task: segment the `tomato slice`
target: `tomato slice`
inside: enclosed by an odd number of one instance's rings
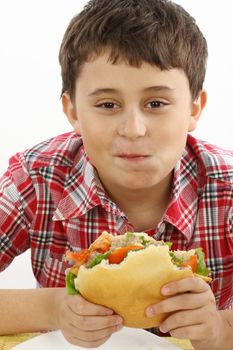
[[[90,252],[86,249],[84,249],[78,252],[74,252],[68,251],[66,253],[66,258],[67,260],[71,260],[73,261],[79,266],[83,264],[87,261],[90,254]]]
[[[122,247],[118,248],[109,254],[111,255],[108,256],[108,260],[110,264],[118,264],[123,261],[123,260],[126,256],[129,251],[134,250],[140,250],[145,248],[143,246],[135,245],[129,245],[131,246]]]
[[[194,256],[191,256],[187,262],[184,262],[180,265],[183,267],[185,267],[190,266],[192,270],[193,274],[196,270],[197,262],[197,255],[192,255]]]

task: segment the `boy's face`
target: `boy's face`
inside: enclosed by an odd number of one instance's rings
[[[145,63],[139,68],[132,67],[123,62],[114,65],[109,62],[107,53],[89,62],[85,63],[76,83],[75,104],[71,102],[68,95],[63,95],[63,109],[76,131],[82,136],[86,151],[92,163],[97,170],[102,182],[109,191],[126,190],[139,190],[159,187],[163,183],[170,180],[172,171],[184,150],[188,131],[194,130],[202,109],[205,103],[205,93],[202,92],[197,100],[192,102],[188,81],[186,76],[182,70],[174,69],[162,71],[158,68]]]

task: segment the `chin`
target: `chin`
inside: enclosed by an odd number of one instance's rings
[[[130,180],[123,183],[121,183],[121,186],[129,190],[146,190],[155,187],[160,182],[153,181],[147,180],[149,179],[142,181],[138,181],[140,180],[136,178],[136,175],[135,178]]]

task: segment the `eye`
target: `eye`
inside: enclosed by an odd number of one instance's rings
[[[106,102],[96,105],[97,108],[110,109],[118,109],[121,107],[115,103],[111,102]]]
[[[148,102],[145,107],[148,108],[155,109],[163,107],[167,105],[167,103],[157,100],[153,100],[153,101]]]

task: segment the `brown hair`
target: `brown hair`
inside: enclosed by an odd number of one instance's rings
[[[123,59],[132,66],[139,67],[144,62],[157,66],[163,70],[178,68],[184,71],[188,79],[192,98],[195,99],[202,88],[206,70],[207,50],[207,43],[193,18],[180,6],[168,0],[91,0],[78,15],[72,19],[64,35],[59,54],[59,61],[61,66],[62,84],[62,93],[66,92],[73,98],[75,91],[75,82],[81,71],[82,65],[96,55],[101,54],[104,49],[109,48],[110,52],[109,60],[114,64]]]

